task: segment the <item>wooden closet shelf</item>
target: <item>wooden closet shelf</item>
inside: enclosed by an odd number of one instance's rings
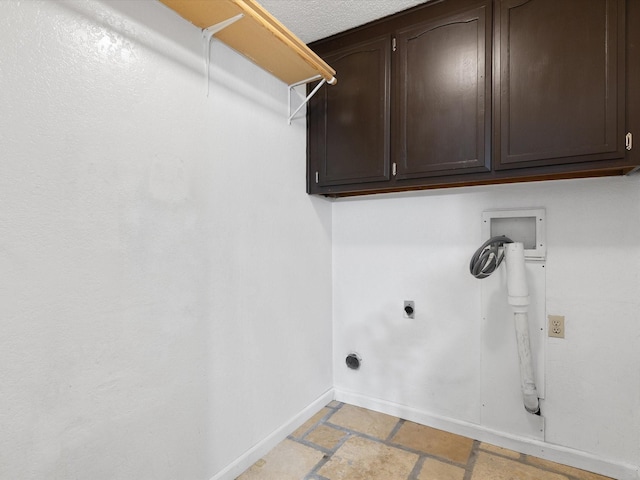
[[[198,28],[205,29],[225,21],[239,14],[243,14],[242,18],[215,34],[214,36],[290,86],[322,78],[331,84],[336,84],[335,71],[265,9],[254,0],[159,0]]]

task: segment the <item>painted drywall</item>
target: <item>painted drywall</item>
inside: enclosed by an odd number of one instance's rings
[[[233,478],[228,467],[311,406],[332,386],[332,362],[338,390],[403,406],[431,417],[492,428],[506,439],[516,431],[491,422],[483,412],[483,393],[502,382],[513,359],[494,371],[483,368],[494,343],[511,337],[487,338],[482,326],[482,287],[465,271],[469,256],[481,242],[480,216],[483,209],[539,206],[547,209],[549,251],[546,266],[546,312],[566,316],[567,339],[546,341],[545,444],[587,453],[606,462],[636,465],[640,454],[639,295],[640,181],[638,177],[584,180],[461,189],[330,202],[304,194],[305,122],[286,123],[286,87],[220,44],[214,44],[210,95],[207,99],[200,33],[156,1],[0,1],[0,291],[2,295],[0,349],[0,478],[183,479]],[[363,356],[363,369],[353,373],[344,366],[344,355],[353,349]],[[402,319],[401,301],[416,300],[417,320]],[[330,316],[334,315],[333,363]]]
[[[515,342],[512,330],[499,335],[484,328],[482,284],[468,273],[468,261],[482,241],[481,212],[492,209],[543,207],[547,213],[546,313],[566,316],[566,339],[546,339],[544,419],[544,446],[602,461],[633,475],[640,457],[640,191],[640,176],[620,177],[466,188],[340,200],[333,204],[334,369],[335,383],[339,398],[360,399],[362,404],[388,406],[457,425],[478,426],[477,430],[491,431],[495,436],[539,444],[533,435],[528,439],[525,428],[496,420],[495,412],[503,408],[506,415],[512,408],[505,402],[518,401],[520,383],[514,382],[509,398],[486,394],[491,389],[501,390],[512,376],[516,356],[497,361],[495,354],[506,342]],[[353,349],[363,358],[361,370],[348,370],[343,359]],[[416,320],[403,319],[403,300],[415,300]],[[493,368],[484,368],[489,358]],[[484,415],[488,408],[495,414]]]
[[[331,205],[305,194],[305,120],[286,125],[287,86],[225,47],[214,42],[210,95],[207,99],[200,32],[156,1],[0,1],[0,372],[0,479],[210,479],[290,420],[331,388]]]

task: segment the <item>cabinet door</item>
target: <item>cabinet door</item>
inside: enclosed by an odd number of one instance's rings
[[[496,7],[495,33],[494,146],[496,169],[565,164],[609,159],[624,158],[624,60],[624,0],[501,0]]]
[[[389,146],[390,102],[390,58],[391,40],[389,34],[322,56],[337,72],[338,83],[334,86],[323,87],[309,103],[308,114],[309,149],[308,178],[308,191],[314,193],[318,187],[390,180]]]
[[[486,41],[491,38],[490,2],[480,7],[464,12],[438,18],[398,32],[396,38],[394,81],[394,160],[397,165],[397,179],[489,171],[490,165],[491,50]]]

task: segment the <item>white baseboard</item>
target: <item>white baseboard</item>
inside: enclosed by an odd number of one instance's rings
[[[210,480],[233,480],[266,454],[300,426],[334,399],[334,390],[330,389],[323,394],[300,412],[273,432],[267,437],[246,452],[226,467],[211,478]]]
[[[421,424],[471,438],[505,448],[577,468],[593,472],[619,480],[640,480],[640,466],[609,461],[588,453],[538,440],[508,434],[490,429],[480,425],[431,414],[406,406],[366,396],[343,390],[335,389],[335,399],[342,402],[391,415]]]

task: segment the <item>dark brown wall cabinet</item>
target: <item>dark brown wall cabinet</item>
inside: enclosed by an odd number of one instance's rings
[[[485,45],[490,36],[489,23],[486,19],[486,7],[482,6],[463,13],[435,19],[395,32],[394,83],[394,139],[393,160],[396,165],[396,178],[401,179],[465,172],[490,171],[487,135],[490,131],[490,109],[486,102],[490,102],[490,78],[491,58]]]
[[[495,114],[496,118],[495,143],[497,169],[609,159],[624,158],[624,99],[625,95],[624,68],[624,2],[617,0],[510,0],[499,3],[495,24],[496,76]]]
[[[315,96],[308,115],[308,143],[317,165],[313,171],[313,182],[320,186],[385,181],[390,180],[390,91],[391,39],[389,35],[384,35],[341,49],[326,56],[325,60],[343,73],[339,82],[340,88],[323,88]]]
[[[640,9],[630,0],[445,0],[424,5],[312,44],[312,48],[336,68],[339,84],[322,88],[308,105],[308,192],[330,195],[346,195],[428,188],[629,173],[640,163],[639,155],[625,148],[626,133],[639,123],[638,105],[629,105],[624,99],[637,97],[639,59],[636,32],[626,32],[640,21]]]

